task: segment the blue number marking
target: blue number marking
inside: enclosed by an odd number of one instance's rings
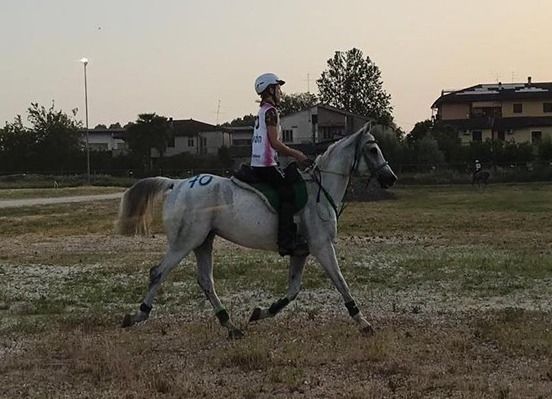
[[[196,182],[200,182],[198,183],[202,186],[205,186],[209,184],[212,181],[213,177],[214,176],[206,175],[198,175],[193,178],[193,179],[189,181],[190,187],[191,188],[193,188]]]
[[[193,178],[195,179],[190,180],[189,183],[191,188],[193,188],[196,182],[200,177],[199,175],[198,175]]]
[[[208,184],[212,181],[213,176],[202,176],[199,180],[199,184],[202,186],[204,186]]]

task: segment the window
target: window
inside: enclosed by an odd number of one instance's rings
[[[167,142],[167,147],[170,148],[174,148],[175,146],[175,138],[174,134],[169,134],[169,136]]]
[[[547,113],[551,113],[552,111],[552,103],[543,103],[543,112]]]
[[[189,137],[188,140],[188,147],[194,147],[194,141],[193,137]]]
[[[505,132],[502,130],[497,132],[497,139],[500,141],[504,141],[505,139]]]
[[[472,141],[477,142],[482,142],[482,131],[472,131]]]
[[[518,104],[513,104],[513,113],[522,113],[523,111],[523,107],[521,103],[516,103]]]
[[[283,130],[282,132],[283,138],[283,142],[287,142],[288,143],[293,142],[293,130]]]
[[[331,130],[332,129],[328,127],[324,127],[322,130],[322,136],[323,140],[329,140],[333,139],[333,135]]]
[[[233,139],[232,144],[236,146],[250,146],[252,141],[251,139]]]
[[[542,132],[540,131],[532,131],[531,134],[531,143],[534,144],[540,144],[542,141]]]

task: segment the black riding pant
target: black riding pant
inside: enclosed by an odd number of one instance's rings
[[[279,214],[278,233],[278,244],[281,246],[286,246],[295,240],[296,226],[293,221],[294,207],[294,191],[293,186],[287,181],[283,172],[275,165],[270,167],[252,167],[257,178],[268,184],[277,191],[280,199],[280,208],[277,210]]]

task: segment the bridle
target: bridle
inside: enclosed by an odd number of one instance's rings
[[[314,182],[318,185],[317,202],[319,204],[321,194],[322,192],[332,207],[336,215],[336,219],[340,219],[339,218],[345,208],[345,202],[344,200],[339,210],[334,200],[329,193],[324,187],[322,183],[322,173],[338,175],[349,178],[344,196],[344,199],[351,183],[350,177],[354,175],[358,175],[358,169],[360,164],[361,156],[365,162],[369,169],[370,174],[369,181],[382,169],[388,165],[387,160],[378,165],[372,167],[372,163],[368,159],[364,150],[360,151],[360,144],[362,140],[362,135],[359,135],[355,142],[355,149],[353,162],[350,170],[348,174],[339,172],[321,169],[315,163],[310,172]],[[377,144],[377,140],[369,140],[364,143],[363,147],[368,144]]]

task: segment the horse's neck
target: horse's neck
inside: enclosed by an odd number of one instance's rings
[[[329,154],[323,154],[326,155],[321,158],[318,164],[321,171],[322,184],[324,188],[330,195],[338,207],[342,202],[349,182],[354,153],[350,148],[340,151],[336,148]]]

